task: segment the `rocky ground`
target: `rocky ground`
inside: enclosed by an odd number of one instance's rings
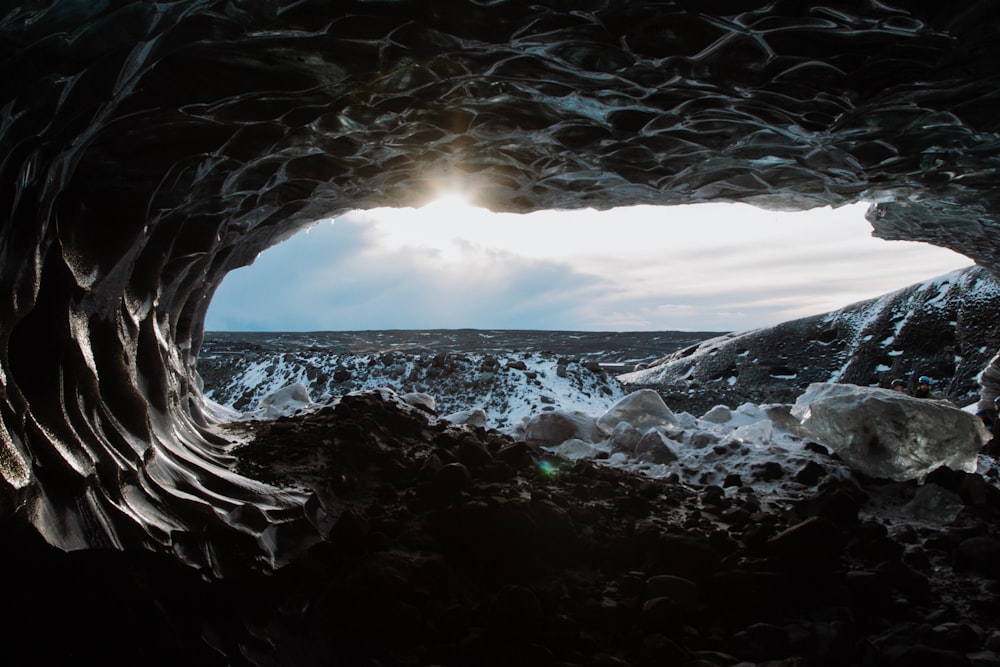
[[[921,486],[831,476],[818,463],[793,472],[807,490],[800,497],[767,498],[748,486],[727,488],[654,480],[591,462],[566,463],[494,431],[455,427],[373,393],[349,396],[312,414],[252,424],[255,439],[238,451],[242,473],[278,484],[313,488],[327,514],[323,540],[290,565],[272,574],[208,581],[156,554],[109,551],[55,552],[15,525],[5,527],[4,571],[10,573],[4,605],[18,612],[6,625],[9,646],[29,646],[36,661],[95,659],[105,664],[412,665],[686,666],[793,665],[1000,665],[1000,542],[994,537],[1000,518],[1000,492],[978,475],[938,470],[926,484],[949,490],[963,502],[957,520],[945,525],[872,518],[871,497],[914,498]]]
[[[774,326],[714,338],[670,354],[644,368],[617,377],[630,390],[646,387],[658,390],[673,409],[699,414],[718,404],[734,406],[744,403],[792,403],[812,382],[833,382],[888,387],[893,379],[903,379],[912,393],[919,375],[931,377],[937,395],[962,407],[979,401],[984,390],[979,377],[1000,347],[1000,333],[994,324],[1000,304],[1000,291],[993,276],[980,267],[970,267],[827,313],[784,322]],[[994,392],[990,391],[985,398],[991,400]]]

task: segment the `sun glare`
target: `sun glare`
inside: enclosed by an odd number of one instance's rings
[[[598,212],[592,209],[540,211],[523,215],[478,208],[458,190],[442,189],[440,196],[419,208],[380,208],[348,213],[283,252],[275,248],[272,274],[260,268],[272,264],[267,255],[256,262],[260,278],[246,283],[255,305],[261,294],[275,293],[282,309],[312,294],[314,304],[303,306],[306,316],[288,312],[272,330],[323,330],[334,326],[318,317],[333,318],[341,329],[366,329],[393,312],[397,328],[425,327],[428,313],[449,312],[438,321],[441,327],[508,328],[558,328],[580,330],[744,330],[828,311],[970,265],[969,259],[943,249],[912,242],[888,242],[873,238],[863,204],[781,215],[744,205],[705,204],[674,207],[637,206]],[[233,306],[233,320],[260,308]],[[236,289],[237,282],[228,277],[219,294]],[[290,325],[291,318],[311,318],[309,324]],[[358,287],[367,285],[378,301]],[[243,324],[223,327],[238,331]]]
[[[441,195],[429,203],[418,209],[419,212],[445,216],[450,218],[467,215],[476,209],[471,205],[466,197],[458,193],[446,193]]]

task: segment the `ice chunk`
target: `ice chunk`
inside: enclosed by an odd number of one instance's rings
[[[831,383],[813,383],[791,409],[807,431],[830,447],[853,469],[869,476],[899,481],[919,479],[940,466],[970,472],[976,471],[978,452],[990,436],[978,418],[945,401],[914,398],[892,390]]]
[[[718,424],[724,424],[730,421],[733,417],[732,411],[726,405],[717,405],[702,416],[702,420]]]
[[[774,425],[770,420],[765,419],[763,420],[742,426],[732,432],[731,437],[740,442],[750,442],[756,444],[763,445],[773,443]]]
[[[476,408],[455,412],[447,415],[441,418],[454,424],[485,428],[487,425],[487,416],[485,412],[482,408]]]
[[[593,459],[601,452],[594,445],[575,438],[565,441],[554,447],[550,448],[553,453],[571,460],[588,459]]]
[[[624,452],[631,455],[635,453],[636,446],[643,436],[642,432],[626,422],[619,422],[610,436],[608,441],[613,452]]]
[[[593,443],[603,439],[599,432],[594,418],[581,412],[568,412],[560,410],[539,413],[529,418],[524,426],[524,440],[544,445],[557,445],[574,438]]]
[[[403,401],[411,406],[420,408],[432,413],[436,413],[436,402],[433,396],[426,393],[418,392],[405,393],[402,397]]]
[[[651,389],[641,389],[624,397],[597,419],[597,424],[607,433],[611,433],[619,423],[625,422],[642,431],[658,426],[671,426],[677,424],[677,418],[656,391]]]
[[[635,447],[635,456],[641,460],[657,464],[666,464],[678,460],[678,456],[670,445],[677,446],[679,445],[658,429],[653,429],[644,434]]]
[[[903,512],[915,519],[936,522],[943,525],[949,524],[955,520],[964,507],[961,498],[956,494],[935,484],[926,484],[917,488],[912,500],[902,508]]]
[[[294,384],[283,387],[263,397],[259,402],[259,416],[263,419],[275,419],[279,417],[292,415],[298,410],[314,404],[305,385],[301,383]]]

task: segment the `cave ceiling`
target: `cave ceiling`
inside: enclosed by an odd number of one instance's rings
[[[205,512],[230,525],[279,512],[294,499],[255,504],[259,493],[225,477],[205,428],[194,366],[207,304],[223,275],[318,218],[354,209],[422,204],[443,188],[462,190],[476,204],[505,212],[737,200],[780,210],[873,201],[868,217],[879,237],[931,242],[961,252],[994,272],[1000,269],[1000,202],[995,185],[1000,164],[1000,10],[993,0],[956,3],[862,0],[809,4],[791,0],[541,0],[429,0],[128,2],[26,1],[0,11],[0,175],[3,384],[5,510],[25,510],[53,543],[69,546],[138,541],[165,542],[193,563],[204,559],[173,537]]]

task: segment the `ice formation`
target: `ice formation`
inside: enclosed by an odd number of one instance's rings
[[[1000,268],[998,82],[995,3],[842,3],[839,9],[792,2],[349,2],[65,2],[6,3],[0,18],[0,165],[2,209],[0,334],[2,505],[6,514],[28,517],[50,543],[65,547],[139,544],[222,574],[239,570],[212,547],[245,539],[255,567],[274,567],[283,555],[267,552],[277,529],[305,540],[315,532],[300,497],[248,487],[219,471],[219,435],[195,373],[205,314],[222,277],[317,220],[355,209],[423,204],[438,186],[458,188],[480,206],[511,211],[737,200],[782,210],[873,201],[868,217],[880,238],[929,242],[960,251],[991,271]],[[1000,374],[991,370],[982,381],[996,394]],[[242,522],[262,513],[268,522]]]
[[[795,403],[791,413],[799,417],[804,428],[832,449],[855,470],[871,477],[898,480],[920,479],[941,466],[968,472],[976,471],[979,450],[991,438],[980,419],[946,401],[915,398],[892,390],[831,383],[813,383]]]

